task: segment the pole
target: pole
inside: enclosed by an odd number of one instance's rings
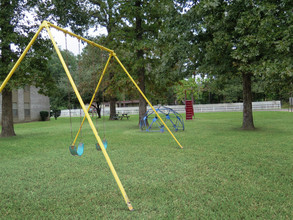
[[[139,87],[128,72],[124,66],[120,61],[114,52],[113,55],[124,71],[130,79],[134,85],[146,101],[152,109],[163,124],[166,128],[170,134],[177,143],[181,149],[183,149],[182,145],[179,142],[168,127],[162,119],[155,109],[146,97]]]
[[[133,211],[133,208],[128,197],[120,180],[112,163],[106,151],[102,141],[98,134],[96,129],[87,110],[81,97],[74,82],[65,62],[57,45],[55,41],[48,25],[46,25],[46,30],[47,30],[54,47],[60,60],[68,78],[75,93],[78,99],[87,119],[92,130],[96,138],[96,139],[100,146],[103,154],[113,175],[125,201],[130,211]]]
[[[93,102],[97,92],[98,92],[99,87],[105,74],[107,68],[112,57],[111,53],[110,55],[105,66],[102,74],[100,78],[97,86],[91,100],[88,108],[87,111],[88,112]],[[74,146],[80,133],[82,127],[86,118],[86,116],[84,116],[82,122],[75,138],[72,144],[72,146]]]
[[[0,88],[0,94],[4,88],[14,73],[18,67],[29,50],[37,38],[39,34],[45,26],[44,27],[45,22],[43,22],[40,26],[37,32],[36,32],[34,36],[30,42],[27,46],[24,51],[19,58],[7,76],[3,82]]]

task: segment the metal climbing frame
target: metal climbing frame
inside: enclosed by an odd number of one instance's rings
[[[38,30],[13,67],[3,82],[0,88],[0,93],[2,91],[10,79],[17,68],[20,64],[32,45],[36,40],[41,31],[45,28],[47,31],[59,58],[62,65],[73,89],[85,114],[83,121],[80,127],[81,128],[86,117],[91,128],[100,147],[104,156],[113,175],[118,186],[127,205],[129,210],[132,212],[133,208],[128,197],[120,180],[110,159],[108,155],[104,145],[92,121],[88,111],[91,105],[90,104],[87,110],[76,86],[65,62],[57,45],[51,32],[50,28],[54,28],[85,42],[102,50],[109,52],[109,58],[104,69],[91,102],[92,102],[96,93],[97,92],[104,75],[109,64],[110,58],[114,57],[131,81],[153,110],[173,138],[179,146],[180,148],[184,148],[181,145],[159,115],[141,90],[123,65],[117,56],[114,51],[93,42],[80,36],[66,30],[57,26],[46,21],[43,21]],[[76,137],[77,137],[80,131],[79,131]]]
[[[156,112],[160,114],[166,124],[168,123],[172,130],[173,127],[173,131],[178,132],[176,131],[180,130],[184,131],[184,126],[183,117],[178,113],[172,109],[164,106],[161,106],[156,109]],[[140,127],[142,131],[149,131],[147,132],[153,131],[157,131],[164,132],[164,125],[159,121],[157,116],[152,109],[151,109],[146,112],[144,116],[141,120],[140,123]]]

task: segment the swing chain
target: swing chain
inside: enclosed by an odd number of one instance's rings
[[[106,136],[105,123],[105,102],[104,104],[105,98],[104,100],[105,95],[104,94],[106,90],[105,89],[105,80],[103,80],[103,88],[104,92],[102,93],[103,109],[103,139],[106,140]],[[102,63],[104,63],[104,57],[103,50],[101,54],[102,56]]]
[[[68,79],[67,83],[68,91],[68,106],[69,112],[70,124],[71,138],[71,142],[73,142],[73,134],[72,121],[71,106],[71,99],[70,95],[71,97],[70,90],[70,83]],[[67,33],[65,33],[65,60],[69,61],[67,60],[69,60],[67,54],[68,56],[67,51],[68,53],[67,40]],[[70,67],[69,65],[68,69]]]
[[[82,40],[78,39],[78,55],[79,53],[78,60],[78,70],[79,84],[80,86],[81,80],[80,66],[80,62],[81,56],[80,58],[81,54],[80,45],[81,41]],[[82,123],[82,118],[81,120],[82,115],[81,110],[81,105],[80,107],[80,126]],[[82,128],[80,131],[80,141],[82,142],[83,135],[82,134]]]

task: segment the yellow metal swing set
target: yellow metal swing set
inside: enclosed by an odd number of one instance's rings
[[[38,30],[17,61],[1,85],[0,90],[0,94],[14,73],[17,68],[20,64],[31,47],[36,40],[41,31],[45,28],[47,31],[55,49],[60,60],[71,85],[80,104],[83,110],[85,115],[83,119],[78,132],[71,146],[75,147],[75,143],[83,125],[85,119],[87,119],[91,128],[111,171],[118,186],[127,205],[129,210],[133,212],[133,208],[121,182],[109,157],[106,150],[103,142],[98,134],[96,129],[88,112],[98,90],[106,71],[112,57],[117,61],[123,70],[140,93],[152,109],[156,114],[159,119],[179,146],[181,148],[183,148],[179,142],[173,134],[152,105],[141,90],[118,58],[114,51],[95,43],[96,42],[91,41],[57,26],[47,21],[43,21]],[[93,46],[105,51],[109,52],[109,57],[104,68],[90,103],[88,109],[86,109],[85,105],[75,84],[73,79],[57,45],[51,32],[50,28],[54,28],[80,40],[84,41]]]

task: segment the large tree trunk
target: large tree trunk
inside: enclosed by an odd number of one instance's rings
[[[1,77],[0,81],[4,79],[8,73],[10,69],[8,65],[12,62],[13,56],[10,45],[11,41],[8,40],[13,32],[13,25],[9,25],[2,23],[0,24],[1,34],[1,47],[0,45],[1,55],[0,72],[2,76]],[[15,136],[14,128],[13,123],[12,100],[12,92],[6,84],[6,89],[3,89],[2,94],[2,119],[1,121],[2,129],[0,137],[4,137]],[[1,7],[1,8],[6,9],[0,13],[1,20],[7,18],[7,23],[9,23],[9,14],[13,9],[11,1],[3,1]]]
[[[144,116],[146,112],[147,108],[147,103],[143,96],[141,94],[139,97],[139,123],[140,121]],[[139,86],[142,92],[145,93],[145,69],[143,68],[141,68],[139,72]]]
[[[248,73],[244,73],[242,74],[243,82],[243,120],[242,129],[247,130],[251,130],[255,129],[253,121],[252,106],[252,100],[251,79],[252,75]]]
[[[11,91],[8,89],[4,89],[2,92],[2,126],[1,137],[6,137],[15,136],[13,121],[12,101],[12,91]]]
[[[144,61],[144,52],[142,49],[138,49],[136,52],[136,56],[137,60],[140,64],[140,65],[137,69],[138,78],[139,84],[139,86],[142,92],[145,93],[145,69],[143,59]],[[136,39],[138,42],[142,41],[143,37],[143,31],[141,13],[142,2],[140,0],[136,0],[135,5],[137,7],[136,22],[136,28],[135,26],[136,34]],[[146,112],[147,106],[146,100],[140,94],[139,101],[139,120],[138,125],[140,122]]]
[[[109,98],[110,98],[110,114],[109,119],[111,120],[115,120],[117,119],[116,114],[116,97],[114,93],[115,92],[112,92]],[[111,81],[114,77],[114,73],[111,71],[109,74],[109,80],[111,83]]]
[[[115,96],[114,93],[109,97],[110,99],[110,113],[109,120],[115,120],[117,119],[116,114],[116,99],[117,101],[116,94]],[[113,40],[113,38],[111,34],[113,29],[112,26],[116,24],[112,23],[112,13],[111,11],[112,7],[108,6],[110,7],[108,13],[109,11],[109,18],[108,22],[107,29],[109,40],[111,43]],[[109,80],[111,83],[111,81],[114,77],[114,73],[111,71],[110,70],[109,76]],[[113,59],[112,58],[110,62],[111,64],[113,63]]]
[[[110,115],[109,119],[111,120],[115,120],[116,119],[115,115],[116,117],[116,99],[115,97],[111,97],[110,100]]]

